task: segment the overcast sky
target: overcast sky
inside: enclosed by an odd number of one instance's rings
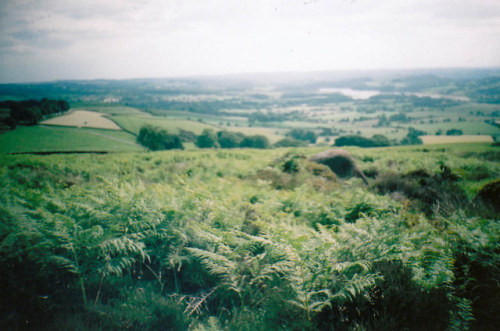
[[[77,0],[0,0],[0,82],[21,82],[72,79],[164,77],[235,73],[363,69],[458,67],[477,67],[500,66],[500,0]]]

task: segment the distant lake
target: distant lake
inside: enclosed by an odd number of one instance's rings
[[[368,99],[373,96],[379,95],[381,91],[371,90],[356,90],[349,88],[320,88],[318,92],[321,93],[340,93],[347,96],[352,98],[353,99],[361,100]]]
[[[358,100],[365,100],[370,98],[374,96],[382,94],[382,92],[375,90],[357,90],[349,88],[320,88],[317,93],[340,93],[353,99]],[[421,97],[429,97],[435,99],[446,99],[458,101],[463,101],[467,102],[471,100],[467,97],[463,96],[450,95],[434,94],[426,93],[404,92],[393,92],[389,93],[383,93],[385,94],[413,96]]]

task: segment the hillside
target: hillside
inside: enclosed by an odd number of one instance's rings
[[[0,257],[2,290],[0,326],[5,329],[130,329],[155,330],[164,328],[181,330],[362,329],[490,330],[498,326],[500,273],[498,244],[500,237],[499,215],[486,184],[500,177],[500,148],[484,143],[362,149],[347,148],[370,181],[367,187],[359,178],[339,179],[327,168],[308,161],[309,157],[327,147],[261,150],[210,150],[37,156],[29,155],[3,155],[0,159]]]
[[[66,81],[32,84],[0,84],[0,100],[20,100],[46,98],[62,98],[69,102],[74,111],[79,109],[99,113],[95,115],[115,123],[105,126],[116,129],[115,124],[133,136],[138,134],[143,125],[154,125],[173,134],[185,133],[199,135],[205,130],[238,132],[246,135],[265,135],[272,144],[284,139],[294,129],[310,130],[317,138],[313,141],[305,141],[309,144],[332,145],[337,137],[349,135],[358,135],[363,137],[384,136],[392,145],[417,141],[406,139],[414,128],[422,135],[434,135],[442,137],[449,135],[463,135],[462,141],[486,141],[491,137],[496,141],[500,135],[500,129],[497,122],[500,117],[500,107],[497,99],[499,70],[493,69],[446,69],[404,71],[328,72],[306,73],[294,75],[280,74],[242,75],[213,77],[125,80]],[[68,118],[50,118],[47,123],[67,123]],[[74,125],[82,127],[91,126],[91,115],[82,122]],[[0,111],[0,124],[5,113]],[[434,137],[432,143],[439,142],[439,137]],[[89,147],[85,150],[102,150],[101,149]],[[187,146],[194,141],[186,139]],[[0,134],[0,142],[5,139]]]

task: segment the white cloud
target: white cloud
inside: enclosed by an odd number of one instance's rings
[[[500,66],[500,3],[495,0],[414,0],[410,1],[390,0],[320,0],[314,1],[298,0],[185,0],[101,1],[97,0],[71,1],[58,0],[24,1],[7,0],[0,4],[0,81],[44,80],[70,78],[115,78],[267,71],[293,71],[347,69],[456,66]]]

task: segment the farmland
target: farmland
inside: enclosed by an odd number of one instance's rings
[[[79,82],[53,83],[50,88],[43,87],[71,101],[73,114],[52,118],[44,122],[113,129],[118,128],[136,136],[144,125],[153,125],[172,134],[188,133],[199,136],[206,129],[237,132],[247,135],[265,135],[271,143],[279,142],[292,129],[312,130],[318,137],[316,145],[333,143],[338,136],[357,135],[369,138],[375,135],[382,135],[388,138],[393,145],[403,142],[412,127],[422,135],[450,135],[485,136],[476,139],[481,141],[496,140],[500,135],[500,129],[496,122],[500,116],[500,109],[497,103],[488,101],[495,95],[496,79],[488,80],[488,86],[483,86],[482,91],[492,91],[492,96],[476,91],[477,86],[484,81],[476,78],[458,79],[448,72],[437,71],[433,73],[412,74],[405,77],[403,73],[396,77],[380,75],[349,79],[335,78],[335,74],[316,76],[312,74],[290,80],[277,76],[267,81],[242,77],[229,79],[222,78],[147,80],[140,83],[107,81],[97,83],[87,82],[79,89]],[[29,85],[24,91],[22,85],[15,90],[0,86],[0,94],[34,97],[41,86]],[[183,142],[187,147],[193,144],[192,140]],[[93,113],[82,113],[77,109],[85,109]],[[89,115],[93,115],[96,121],[91,121]],[[495,75],[494,70],[485,74]],[[472,70],[471,77],[478,77]],[[463,137],[460,141],[471,141]]]
[[[435,144],[458,143],[489,142],[493,142],[492,136],[480,135],[471,135],[449,136],[442,136],[431,135],[427,136],[420,136],[424,144]]]
[[[88,111],[84,110],[73,110],[72,112],[66,115],[58,116],[41,122],[41,124],[46,125],[66,126],[75,127],[97,128],[101,129],[120,130],[120,127],[110,120],[104,117],[102,113]]]
[[[52,127],[46,126],[36,126],[34,127],[22,127],[10,132],[0,135],[0,153],[7,153],[43,152],[72,151],[112,151],[116,152],[129,151],[139,151],[144,148],[136,144],[134,136],[122,131],[79,128]]]

